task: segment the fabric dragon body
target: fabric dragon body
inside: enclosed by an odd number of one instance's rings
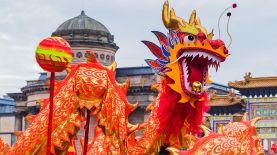
[[[76,138],[76,134],[85,119],[84,114],[84,109],[90,109],[99,119],[93,142],[95,147],[99,143],[98,150],[99,152],[102,148],[107,151],[114,151],[124,155],[123,150],[126,150],[127,128],[126,124],[127,120],[126,113],[130,113],[134,109],[133,105],[129,105],[126,98],[126,84],[117,84],[114,78],[114,70],[110,70],[97,63],[88,62],[83,64],[73,65],[70,69],[71,71],[63,81],[59,81],[55,90],[53,120],[52,144],[51,149],[52,153],[61,154],[66,154],[71,141]],[[21,134],[15,144],[10,148],[0,140],[0,155],[14,155],[45,154],[46,150],[47,129],[48,119],[48,99],[45,99],[40,111],[36,116],[29,116],[30,125],[26,131]],[[106,139],[100,139],[105,135]],[[102,131],[97,131],[98,129]]]
[[[94,137],[88,145],[87,154],[95,155],[122,154],[136,155],[147,154],[158,154],[161,146],[170,146],[178,149],[185,148],[191,148],[194,143],[197,148],[201,147],[204,143],[198,144],[201,139],[196,140],[192,135],[199,134],[200,130],[199,126],[202,122],[204,112],[208,111],[207,102],[208,98],[205,91],[204,86],[209,83],[208,68],[211,66],[218,68],[220,63],[224,61],[229,54],[224,42],[220,40],[212,40],[213,34],[212,32],[208,34],[205,28],[201,24],[199,18],[196,18],[196,13],[194,10],[188,22],[176,16],[172,8],[168,13],[168,2],[166,1],[163,8],[163,20],[164,24],[169,31],[168,35],[155,31],[153,32],[159,40],[160,46],[148,41],[143,41],[157,58],[156,60],[147,59],[146,61],[161,77],[161,81],[153,86],[159,93],[157,99],[146,108],[152,112],[149,117],[144,123],[135,125],[128,123],[128,116],[139,105],[128,103],[126,95],[129,86],[129,82],[121,84],[117,83],[115,79],[115,72],[116,64],[106,67],[99,64],[93,55],[89,53],[88,62],[76,65],[72,65],[68,70],[68,76],[62,81],[58,82],[55,91],[54,104],[52,142],[51,150],[53,154],[66,154],[85,118],[85,109],[91,110],[91,115],[96,117],[94,132]],[[44,99],[40,112],[35,116],[29,116],[30,124],[29,128],[19,136],[15,144],[10,149],[0,138],[0,154],[6,155],[23,154],[45,154],[46,148],[49,104],[48,99]],[[143,130],[142,136],[136,137],[136,131]],[[251,143],[245,143],[246,147]],[[193,137],[195,140],[191,143]]]
[[[181,151],[173,147],[167,149],[174,155],[192,155],[190,154],[200,155],[208,154],[217,155],[264,155],[263,146],[261,145],[261,141],[254,125],[257,121],[262,118],[254,118],[253,120],[247,121],[248,113],[245,113],[241,122],[232,122],[224,126],[220,126],[218,129],[218,133],[215,133],[206,127],[201,125],[201,127],[205,134],[203,138],[198,139],[194,140],[194,141],[187,151]]]

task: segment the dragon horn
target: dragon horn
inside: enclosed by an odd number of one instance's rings
[[[181,18],[176,16],[173,8],[172,8],[169,13],[169,5],[168,0],[166,0],[163,6],[162,16],[163,22],[166,28],[176,30],[182,29],[191,30],[189,29],[193,27],[190,26],[195,24],[196,13],[194,10],[191,17],[191,19],[193,22],[193,24],[189,25],[190,24],[186,22]],[[195,33],[196,30],[194,29],[189,32],[191,33]]]
[[[172,22],[172,19],[176,19],[176,15],[174,9],[172,7],[170,10],[170,14],[169,12],[170,16],[170,22]]]
[[[243,116],[241,121],[247,121],[248,116],[248,112],[245,112]]]
[[[202,31],[203,33],[207,34],[207,32],[206,28],[205,28],[201,25],[201,21],[199,17],[196,19],[195,18],[195,22],[194,22],[196,27]],[[211,36],[209,36],[209,38],[207,36],[208,39],[211,38],[213,37]],[[209,34],[207,35],[211,35],[213,34]],[[195,13],[195,15],[196,15],[196,14]],[[193,25],[193,24],[192,23],[192,25]],[[210,39],[210,40],[211,40],[212,39]]]
[[[206,137],[211,134],[212,131],[210,129],[203,125],[199,125],[199,126],[202,130],[204,133],[204,137]]]
[[[200,18],[197,18],[195,22],[195,25],[201,26],[201,23]]]
[[[207,35],[207,39],[212,40],[212,39],[214,35],[213,30]]]
[[[163,6],[162,15],[162,19],[164,24],[166,28],[169,28],[170,23],[170,19],[168,15],[168,11],[169,5],[168,0],[166,0]]]
[[[263,119],[261,117],[257,117],[251,120],[251,126],[254,127],[254,126],[257,122],[258,121]]]
[[[182,23],[182,19],[176,16],[173,7],[170,11],[170,13],[168,13],[169,9],[169,5],[168,0],[166,0],[163,6],[162,15],[162,19],[164,24],[166,28],[171,28],[176,29],[178,27],[178,23]]]
[[[196,12],[197,11],[193,10],[190,17],[189,22],[189,24],[194,25],[195,24],[196,16]]]
[[[184,19],[181,18],[176,16],[174,9],[172,8],[170,11],[170,27],[174,29],[178,29],[179,28],[179,24],[182,24],[180,25],[185,26],[187,24],[189,24],[182,20]]]

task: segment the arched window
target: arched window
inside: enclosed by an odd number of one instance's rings
[[[110,59],[110,55],[106,55],[106,60],[109,61]]]
[[[105,56],[103,55],[105,54],[101,54],[100,57],[102,59],[104,59]]]

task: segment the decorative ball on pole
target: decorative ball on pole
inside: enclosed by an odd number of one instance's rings
[[[72,59],[72,51],[70,46],[68,42],[62,38],[60,37],[51,37],[45,39],[40,42],[36,50],[36,59],[41,68],[47,71],[51,72],[50,81],[50,87],[49,108],[48,126],[47,139],[47,150],[46,154],[49,155],[51,154],[51,143],[52,125],[52,121],[54,105],[53,104],[54,94],[55,72],[60,72],[67,68],[67,66],[71,63]]]
[[[46,71],[53,72],[60,72],[62,71],[71,63],[72,59],[72,51],[70,46],[68,42],[64,39],[60,37],[51,37],[45,39],[40,42],[36,50],[36,59],[41,68],[42,68]]]

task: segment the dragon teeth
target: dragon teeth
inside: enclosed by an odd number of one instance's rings
[[[211,54],[205,52],[199,51],[192,51],[188,52],[184,52],[178,59],[178,60],[183,57],[189,58],[187,57],[192,57],[193,59],[197,57],[205,59],[209,59],[208,60],[213,62],[216,61],[217,63],[221,63],[220,62],[219,58],[218,58],[215,56]]]
[[[206,67],[212,67],[216,69],[216,71],[217,71],[220,65],[220,61],[221,62],[219,58],[209,53],[208,53],[201,51],[190,51],[188,52],[183,52],[181,56],[177,58],[176,62],[180,60],[184,57],[185,58],[191,58],[191,62],[192,61],[196,58],[205,59],[208,61],[208,66]],[[185,77],[184,78],[185,82],[186,82],[185,86],[187,90],[192,91],[192,89],[189,85],[188,76],[189,76],[188,69],[187,59],[184,59],[183,62],[183,72]],[[204,72],[203,79],[202,83],[205,85],[206,75],[208,73]],[[204,89],[204,87],[202,87],[202,92]]]

